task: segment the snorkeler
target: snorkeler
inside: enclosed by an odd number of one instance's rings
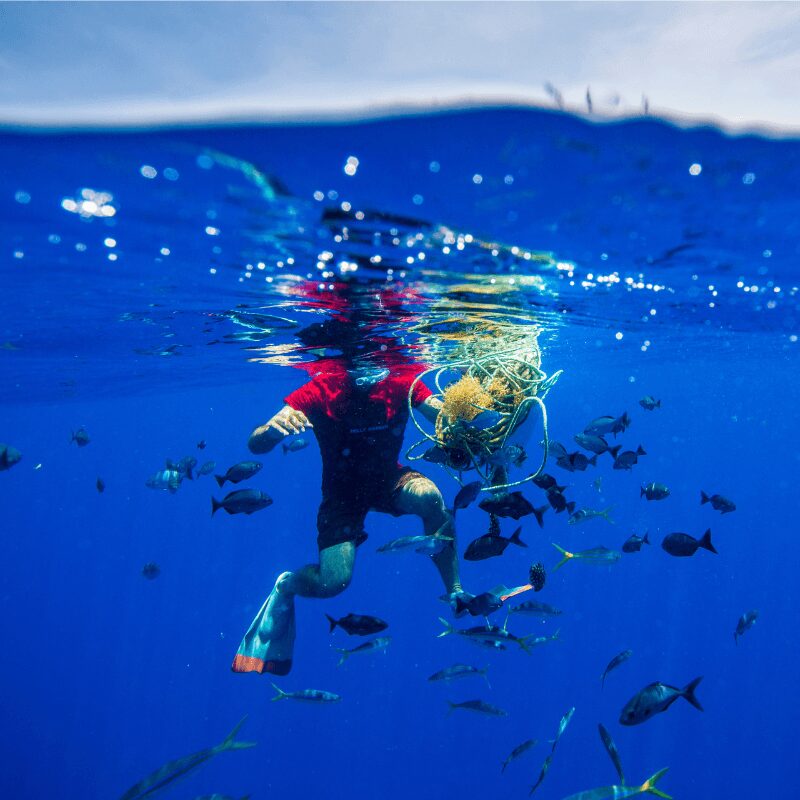
[[[295,628],[294,596],[328,598],[340,594],[351,582],[357,547],[367,539],[363,524],[368,511],[421,517],[426,535],[443,534],[453,536],[453,520],[436,485],[423,475],[397,462],[408,417],[408,393],[421,367],[391,353],[382,353],[378,364],[357,368],[354,358],[327,358],[315,365],[318,370],[309,382],[285,397],[285,406],[265,424],[253,431],[248,444],[254,454],[268,453],[287,438],[313,427],[322,457],[322,500],[317,517],[319,562],[282,574],[242,640],[232,665],[233,671],[285,675],[291,670]],[[467,597],[460,584],[454,539],[432,556],[454,608],[457,598]],[[425,418],[436,420],[441,404],[421,382],[416,382],[411,400]]]

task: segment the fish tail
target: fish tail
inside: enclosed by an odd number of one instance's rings
[[[710,502],[710,498],[705,492],[701,490],[700,495],[701,493],[701,499],[700,501],[701,505]]]
[[[650,541],[648,537],[649,535],[649,531],[646,531],[646,532],[642,540],[643,545],[644,544],[650,544]]]
[[[568,512],[569,515],[572,515],[576,507],[576,503],[573,501],[566,503],[566,508]]]
[[[644,487],[640,487],[640,498],[644,496],[645,494],[645,489]]]
[[[282,691],[276,684],[272,683],[273,688],[275,689],[278,694],[273,697],[271,701],[276,701],[284,699],[288,697],[288,694]]]
[[[213,516],[219,508],[223,507],[222,503],[218,501],[212,496],[211,500],[212,504],[212,509],[211,514],[213,518]]]
[[[439,617],[440,622],[445,626],[445,630],[438,634],[436,638],[440,638],[447,635],[452,634],[456,632],[456,630],[452,624],[443,618]]]
[[[527,544],[523,542],[520,538],[521,526],[519,526],[509,539],[510,542],[520,547],[527,548]]]
[[[551,544],[564,556],[559,563],[555,566],[554,571],[558,569],[570,560],[573,556],[573,555],[555,543]]]
[[[246,720],[248,715],[245,715],[222,742],[214,749],[218,752],[230,750],[248,749],[256,746],[257,742],[249,742],[245,741],[239,742],[235,741],[235,737]]]
[[[649,793],[666,800],[672,800],[672,797],[664,792],[656,788],[656,784],[669,769],[665,768],[658,771],[642,784],[641,789],[642,793]]]
[[[692,705],[698,710],[702,712],[704,709],[695,695],[695,690],[703,678],[703,676],[699,676],[687,685],[682,691],[682,696]]]
[[[588,459],[588,463],[592,466],[596,466],[598,456],[595,454],[592,458]]]
[[[708,550],[713,553],[717,554],[718,552],[713,545],[711,539],[711,530],[708,528],[699,542],[699,546],[704,548]]]
[[[551,640],[557,640],[559,639],[560,629],[559,627],[551,637]]]
[[[601,691],[604,687],[604,685],[605,679],[607,675],[607,671],[604,671],[604,672],[601,677]]]
[[[646,451],[644,449],[641,445],[639,445],[636,452],[638,456],[642,456],[647,455]]]
[[[329,632],[332,634],[338,623],[337,619],[336,621],[331,615],[325,614],[326,618],[328,619],[330,628]]]
[[[342,654],[338,663],[337,662],[337,667],[343,665],[349,657],[350,653],[346,649],[340,648],[335,649]]]
[[[484,678],[486,682],[489,689],[491,690],[491,685],[489,680],[488,675],[489,666],[488,665],[482,670],[480,670],[480,672]]]
[[[534,508],[533,512],[540,528],[543,528],[543,516],[549,506],[544,505],[538,508]]]
[[[458,707],[454,703],[448,700],[447,702],[448,704],[447,716],[448,716]]]
[[[502,762],[501,770],[501,774],[504,773],[507,766],[509,762],[507,761],[509,760],[506,760]]]
[[[613,506],[609,506],[601,512],[601,516],[605,519],[611,524],[615,524],[613,519],[609,515],[612,510],[613,510]]]
[[[616,460],[619,452],[621,449],[621,445],[617,445],[608,449],[608,451],[614,460]]]
[[[214,477],[220,488],[224,487],[223,486],[226,481],[226,477],[225,476],[215,475]]]

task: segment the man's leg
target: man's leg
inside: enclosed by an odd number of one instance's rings
[[[288,674],[292,665],[292,657],[295,634],[295,619],[294,596],[325,598],[335,596],[345,589],[351,581],[355,557],[355,543],[343,542],[320,550],[320,563],[308,565],[295,572],[284,572],[278,577],[275,586],[254,620],[242,641],[233,662],[232,669],[237,672],[267,672],[278,675]]]

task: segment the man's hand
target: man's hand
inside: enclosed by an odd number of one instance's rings
[[[304,413],[286,406],[266,424],[265,428],[271,428],[279,432],[284,436],[303,433],[307,428],[313,428],[313,426]]]

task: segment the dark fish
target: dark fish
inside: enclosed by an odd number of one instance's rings
[[[549,441],[548,448],[549,456],[556,459],[569,455],[565,446],[559,442],[555,441]]]
[[[253,461],[243,461],[229,468],[224,476],[215,475],[215,479],[221,488],[226,481],[237,484],[252,477],[260,471],[263,465],[261,462]]]
[[[704,711],[694,693],[697,686],[702,679],[702,675],[695,679],[684,688],[680,689],[658,682],[650,684],[640,691],[626,704],[621,713],[619,720],[620,724],[629,726],[642,723],[651,718],[654,714],[664,712],[681,696],[700,711]]]
[[[723,514],[732,512],[736,510],[736,505],[730,500],[718,494],[708,496],[701,490],[701,504],[711,503],[712,507]]]
[[[500,467],[521,467],[523,463],[527,460],[527,454],[521,445],[514,443],[505,447],[500,451],[491,455],[486,458],[487,463]]]
[[[521,527],[518,527],[514,533],[509,537],[505,538],[496,533],[490,532],[479,537],[471,542],[468,546],[464,554],[464,559],[471,561],[478,561],[502,555],[505,551],[509,544],[514,544],[520,547],[528,547],[520,538]]]
[[[195,476],[199,477],[204,476],[212,473],[216,466],[216,462],[214,461],[205,462],[197,471]]]
[[[350,613],[338,620],[326,614],[328,620],[330,625],[331,634],[338,625],[341,628],[349,635],[357,635],[361,636],[370,635],[381,632],[388,627],[388,623],[374,616],[364,615]]]
[[[535,592],[541,591],[544,587],[546,580],[546,574],[544,566],[541,562],[531,565],[529,572],[529,582]]]
[[[520,491],[516,491],[502,495],[491,495],[480,502],[479,506],[482,510],[500,517],[509,517],[517,520],[522,517],[531,514],[535,511],[534,506],[524,497]]]
[[[197,449],[203,450],[206,446],[206,442],[205,440],[201,440],[201,441],[197,443]]]
[[[654,410],[661,407],[661,401],[656,399],[651,396],[646,396],[639,400],[639,405],[644,409],[650,411]]]
[[[588,459],[583,453],[576,452],[559,457],[556,462],[557,466],[570,472],[581,471],[585,471],[589,465],[595,466],[597,461],[597,454]]]
[[[272,683],[273,688],[277,691],[277,695],[272,698],[273,701],[288,699],[304,702],[319,703],[327,703],[338,702],[342,699],[340,695],[326,691],[313,689],[306,689],[288,693],[283,691],[276,685]]]
[[[500,609],[503,605],[503,601],[497,592],[492,591],[477,594],[471,597],[467,600],[460,596],[456,597],[455,602],[455,608],[456,614],[460,615],[463,611],[469,612],[471,616],[482,616],[487,617],[492,613]]]
[[[621,784],[625,785],[625,780],[619,753],[611,736],[605,727],[601,723],[597,726],[602,741],[609,756],[613,763],[619,777]]]
[[[161,571],[159,565],[154,562],[147,562],[143,567],[141,571],[142,575],[146,578],[150,580],[154,580],[159,576]]]
[[[624,431],[631,425],[631,419],[625,411],[621,416],[616,418],[609,416],[600,417],[594,420],[585,427],[583,433],[590,435],[595,435],[602,436],[609,433],[615,435]]]
[[[570,514],[572,514],[575,508],[575,502],[568,502],[566,498],[559,489],[559,487],[552,487],[546,491],[546,496],[549,503],[556,513],[560,513],[566,510]]]
[[[530,739],[515,747],[511,752],[507,758],[503,761],[501,771],[504,772],[509,763],[515,760],[528,750],[535,746],[538,742],[534,739]]]
[[[212,516],[221,508],[225,510],[228,514],[244,514],[249,515],[265,508],[272,504],[273,500],[266,494],[260,490],[251,489],[239,490],[229,493],[221,502],[212,497]]]
[[[552,742],[551,751],[544,761],[538,778],[536,782],[531,788],[528,796],[532,795],[544,779],[550,767],[557,746],[560,739],[567,727],[575,711],[575,707],[572,707],[562,718],[559,724],[557,733]]]
[[[718,554],[711,541],[711,532],[709,528],[699,540],[685,533],[677,532],[668,534],[662,541],[662,548],[671,555],[678,557],[688,557],[693,555],[699,548],[703,548],[713,553]]]
[[[448,453],[436,446],[434,446],[425,451],[422,455],[422,459],[430,463],[439,464],[449,464],[449,458]]]
[[[19,450],[10,445],[0,443],[0,471],[8,470],[20,461],[22,457],[22,455]]]
[[[457,664],[445,668],[435,673],[428,678],[429,682],[444,681],[447,683],[454,679],[479,675],[483,676],[489,686],[488,675],[488,667],[481,669],[468,665]]]
[[[391,641],[391,637],[378,637],[378,638],[368,641],[350,650],[339,648],[335,648],[342,654],[337,666],[341,666],[351,655],[370,653],[376,651],[385,650],[389,645]]]
[[[194,480],[193,468],[198,464],[196,457],[191,456],[186,456],[174,463],[171,459],[166,459],[166,469],[177,471],[182,477],[186,477],[190,480]]]
[[[133,786],[122,796],[119,800],[141,800],[172,784],[179,779],[206,763],[218,754],[228,751],[246,749],[256,746],[256,742],[238,742],[233,739],[246,719],[245,716],[221,743],[215,746],[169,762]]]
[[[82,427],[71,433],[71,442],[75,442],[78,447],[86,447],[91,441],[88,433],[84,427]]]
[[[601,436],[583,433],[585,434],[578,434],[573,437],[576,443],[583,448],[598,455],[603,453],[609,450],[609,445]]]
[[[653,500],[660,500],[670,496],[670,490],[665,485],[657,483],[650,483],[640,488],[640,499],[643,495],[648,501]]]
[[[531,481],[538,487],[546,491],[554,488],[559,492],[563,492],[566,487],[564,486],[558,486],[556,479],[552,476],[543,472]]]
[[[608,450],[614,459],[613,469],[620,470],[629,470],[637,463],[639,457],[647,454],[640,444],[635,452],[630,450],[619,453],[621,446],[617,446]]]
[[[734,635],[735,643],[738,644],[738,637],[740,637],[756,623],[759,613],[757,610],[752,610],[743,614],[738,621]]]
[[[481,700],[472,700],[459,703],[453,703],[448,701],[449,709],[448,714],[454,710],[459,709],[467,710],[490,716],[503,717],[508,715],[506,711]]]
[[[477,497],[480,492],[483,483],[479,481],[474,481],[461,487],[454,500],[453,509],[454,514],[459,509],[467,508]]]
[[[643,537],[633,534],[624,542],[621,548],[622,552],[628,553],[639,552],[643,544],[650,544],[647,531]]]
[[[509,609],[509,613],[516,613],[531,616],[541,617],[542,618],[550,616],[559,616],[563,613],[561,610],[547,604],[535,601],[527,601]]]
[[[102,478],[98,477],[96,480],[96,488],[99,494],[104,492],[106,487],[104,482]]]
[[[288,444],[282,442],[282,450],[284,455],[290,452],[297,452],[309,446],[309,441],[302,437],[294,439]]]
[[[146,480],[145,487],[167,491],[172,494],[176,493],[180,486],[182,479],[182,475],[176,470],[165,469],[156,473]]]
[[[608,674],[630,658],[632,655],[632,650],[624,650],[614,657],[611,660],[606,667],[601,677],[601,686],[604,686],[604,682]]]

